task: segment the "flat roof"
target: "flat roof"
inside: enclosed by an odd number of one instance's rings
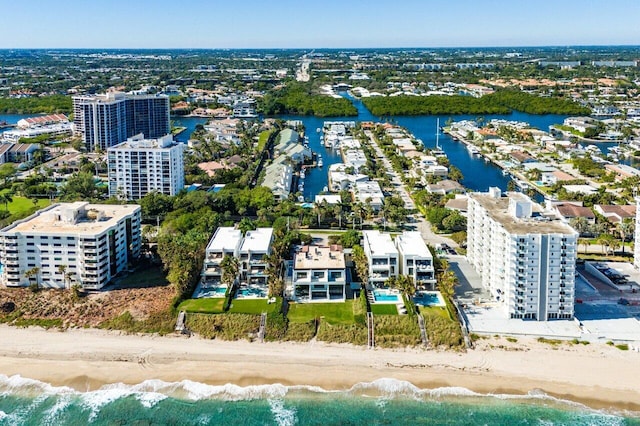
[[[432,254],[428,248],[419,231],[404,231],[401,235],[397,236],[395,241],[399,251],[406,255],[414,256],[422,258],[433,258]]]
[[[363,237],[365,246],[367,246],[371,254],[375,256],[394,255],[398,255],[398,251],[392,241],[390,234],[382,233],[379,231],[363,231]]]
[[[273,228],[259,228],[252,231],[248,231],[245,236],[241,248],[241,252],[265,252],[265,253],[269,251],[273,233]]]
[[[91,204],[84,202],[75,202],[73,203],[60,203],[49,206],[22,220],[15,222],[1,230],[1,232],[19,233],[60,234],[95,235],[107,230],[114,226],[122,219],[140,210],[140,206],[131,204],[123,205]],[[91,218],[87,217],[88,212]]]
[[[346,266],[343,251],[333,247],[305,246],[302,251],[295,254],[294,263],[294,269],[344,269]]]
[[[547,217],[538,216],[541,220],[537,220],[535,217],[523,219],[515,217],[508,212],[509,200],[514,199],[521,201],[530,201],[530,199],[523,194],[512,192],[506,197],[495,198],[485,193],[473,193],[470,197],[478,202],[496,222],[500,223],[510,234],[575,234],[577,233],[573,228],[559,220],[551,220]],[[532,202],[533,212],[538,214],[542,213],[542,209],[540,205]]]
[[[242,240],[242,232],[232,227],[219,227],[214,234],[209,243],[206,250],[214,252],[231,251],[235,251],[239,246]]]

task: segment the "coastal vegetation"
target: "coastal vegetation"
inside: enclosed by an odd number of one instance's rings
[[[374,115],[381,116],[410,115],[451,115],[468,114],[472,115],[495,114],[510,114],[513,110],[531,114],[553,114],[582,115],[589,114],[590,110],[568,99],[560,97],[543,97],[513,90],[502,90],[479,98],[458,95],[448,96],[414,96],[372,97],[363,99],[363,103]]]
[[[357,116],[357,110],[350,101],[344,98],[335,98],[328,96],[319,94],[314,91],[311,85],[294,82],[292,82],[283,87],[269,92],[262,99],[260,104],[262,112],[266,115],[291,114],[306,115],[312,115],[320,117],[341,116]]]
[[[12,98],[0,97],[0,113],[5,114],[34,114],[41,113],[45,114],[60,113],[72,113],[72,100],[70,96],[58,95],[52,95],[50,96],[39,96],[16,98]]]

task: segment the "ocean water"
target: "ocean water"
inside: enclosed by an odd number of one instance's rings
[[[527,396],[481,395],[462,388],[419,389],[409,383],[392,379],[383,379],[370,383],[361,383],[346,391],[326,391],[317,387],[272,385],[241,387],[233,385],[213,386],[187,381],[172,383],[153,380],[136,385],[112,384],[90,392],[78,392],[66,387],[54,387],[45,383],[16,376],[9,377],[0,375],[0,425],[205,425],[468,425],[640,425],[640,419],[632,413],[617,413],[593,410],[579,404],[558,400],[541,393],[533,392]]]

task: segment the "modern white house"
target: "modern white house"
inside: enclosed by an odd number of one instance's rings
[[[86,289],[94,290],[102,288],[121,272],[127,270],[129,263],[139,257],[141,245],[140,205],[114,205],[92,204],[84,202],[54,204],[10,225],[0,230],[0,262],[3,266],[0,275],[0,282],[8,286],[27,286],[35,283],[46,288],[67,288],[76,283]]]
[[[341,246],[333,245],[329,247],[311,246],[307,245],[302,247],[300,251],[295,254],[293,265],[292,280],[292,294],[297,302],[314,301],[330,302],[337,301],[344,301],[346,297],[346,269],[344,253]]]
[[[243,239],[242,232],[232,227],[219,227],[213,235],[206,248],[202,275],[203,283],[210,285],[217,285],[221,284],[222,278],[222,272],[221,263],[226,255],[239,258],[240,249]]]
[[[394,241],[399,254],[400,264],[399,273],[411,277],[416,285],[416,286],[423,287],[427,286],[433,288],[436,283],[435,272],[432,254],[421,235],[419,231],[404,231],[402,234],[397,236]]]
[[[390,234],[379,232],[381,231],[363,231],[363,249],[368,260],[369,272],[369,283],[372,287],[381,288],[385,288],[385,282],[388,278],[399,274],[399,253],[391,238]]]
[[[241,283],[254,285],[267,286],[267,271],[268,263],[264,260],[264,256],[271,254],[271,246],[273,239],[273,228],[258,228],[258,229],[247,232],[243,239],[240,249],[240,265]]]
[[[171,134],[155,139],[146,139],[140,134],[130,138],[126,141],[107,149],[109,185],[109,196],[124,199],[139,199],[151,192],[156,192],[173,196],[184,188],[184,144],[174,142]]]
[[[492,299],[503,307],[507,318],[527,319],[541,321],[557,319],[572,319],[574,314],[574,298],[576,251],[578,233],[568,225],[557,219],[544,215],[541,207],[522,193],[511,193],[503,197],[499,188],[490,188],[488,193],[474,193],[470,195],[468,205],[468,222],[467,257],[469,262],[481,276],[482,284],[490,293]]]

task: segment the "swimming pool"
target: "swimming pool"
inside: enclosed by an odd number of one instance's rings
[[[267,293],[266,289],[261,288],[257,287],[243,287],[238,290],[237,297],[240,298],[267,298]]]
[[[227,288],[224,286],[209,287],[198,285],[192,297],[195,298],[224,298],[226,293]]]
[[[413,299],[416,305],[427,306],[445,306],[445,302],[439,292],[417,292]]]
[[[400,303],[400,298],[398,294],[394,293],[389,290],[382,289],[378,289],[373,291],[375,303]]]

